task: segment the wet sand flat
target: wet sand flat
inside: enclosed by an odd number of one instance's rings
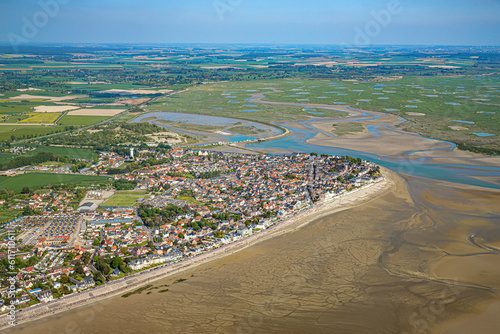
[[[422,150],[426,151],[433,150],[450,149],[454,146],[450,143],[422,137],[417,134],[403,131],[394,127],[405,120],[395,115],[391,114],[341,106],[308,103],[304,107],[315,109],[322,109],[340,111],[347,113],[346,117],[319,119],[315,117],[311,117],[309,121],[303,121],[307,124],[331,135],[332,125],[336,123],[353,122],[358,122],[364,126],[376,126],[376,133],[371,133],[366,130],[359,134],[349,135],[344,138],[326,135],[325,133],[317,133],[315,137],[308,140],[308,143],[315,145],[338,147],[381,155],[390,155],[392,156],[409,154],[409,152]],[[304,106],[304,104],[284,102],[277,102],[264,100],[264,94],[255,94],[251,102],[272,105]],[[301,129],[301,126],[296,123],[292,126]]]
[[[401,119],[394,115],[374,112],[370,110],[369,114],[380,117],[376,119],[370,118],[356,122],[363,125],[365,129],[362,133],[341,137],[328,136],[324,133],[319,133],[313,138],[307,141],[312,144],[346,148],[359,151],[368,152],[382,156],[387,155],[404,155],[412,151],[425,151],[428,155],[430,150],[452,149],[452,144],[442,141],[422,137],[417,134],[403,131],[395,128],[396,124],[401,123]],[[351,122],[360,118],[354,114],[354,116],[345,117],[344,119],[326,120],[320,122],[310,121],[306,123],[324,132],[331,134],[333,124],[344,122]],[[373,126],[375,130],[371,132],[367,130],[366,126]]]
[[[479,315],[465,319],[460,319],[446,323],[442,326],[440,326],[432,331],[432,334],[458,334],[481,333],[498,333],[499,324],[496,320],[500,312],[500,302],[496,302],[491,304]]]
[[[445,142],[437,141],[417,136],[413,134],[405,133],[396,130],[380,129],[380,137],[369,135],[363,138],[348,138],[330,137],[322,133],[318,133],[313,139],[307,140],[309,144],[345,148],[347,149],[373,153],[382,156],[389,155],[393,156],[398,155],[403,155],[415,150],[426,150],[447,149],[452,148],[450,144]],[[368,137],[371,140],[364,140]]]

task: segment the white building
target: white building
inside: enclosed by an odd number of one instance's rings
[[[133,260],[128,263],[128,267],[134,270],[138,270],[157,264],[162,264],[162,263],[174,261],[182,257],[182,253],[176,249],[170,252],[166,255],[163,256],[159,255],[148,255],[147,257]]]
[[[45,302],[45,303],[50,301],[53,300],[53,295],[51,290],[46,290],[39,292],[37,296],[40,302]]]

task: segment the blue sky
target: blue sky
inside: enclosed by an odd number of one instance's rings
[[[330,0],[84,0],[0,0],[0,42],[15,39],[32,42],[113,43],[268,43],[291,44],[356,44],[465,45],[500,45],[500,0]],[[57,3],[59,8],[48,16],[40,3],[52,4]]]

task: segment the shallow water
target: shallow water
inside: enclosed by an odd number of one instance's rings
[[[475,122],[462,120],[452,120],[455,122],[467,124],[475,124]]]
[[[287,137],[269,142],[256,143],[247,145],[247,147],[257,149],[278,149],[288,152],[304,152],[308,153],[313,152],[330,154],[335,155],[349,155],[363,158],[395,171],[406,174],[433,179],[487,187],[500,189],[500,185],[468,177],[465,175],[482,176],[489,176],[496,177],[500,176],[500,168],[494,167],[483,168],[482,166],[474,166],[474,169],[458,169],[453,166],[446,164],[430,164],[425,162],[425,160],[396,159],[392,159],[388,157],[382,157],[374,154],[341,148],[337,148],[310,144],[305,141],[314,137],[318,131],[309,126],[307,130],[293,127],[294,122],[289,122],[281,125],[293,131],[292,135]],[[380,133],[375,126],[366,126],[375,135],[379,135]],[[450,143],[450,148],[445,150],[455,148],[454,144]],[[407,155],[417,152],[411,151]]]
[[[174,122],[196,124],[222,127],[226,126],[239,125],[250,126],[263,131],[259,136],[251,136],[243,135],[234,131],[227,130],[228,135],[224,135],[215,133],[208,133],[205,135],[211,137],[216,142],[220,139],[225,139],[231,142],[236,142],[248,140],[252,140],[257,138],[269,136],[278,135],[282,133],[280,129],[259,123],[230,118],[204,115],[181,113],[157,112],[150,112],[142,115],[135,119],[132,123],[138,123],[145,119],[157,118],[151,122],[166,128],[171,128],[170,125],[159,123],[154,123],[160,120]],[[198,132],[175,128],[175,130],[186,134],[197,136]],[[241,112],[254,112],[260,110],[245,110]]]

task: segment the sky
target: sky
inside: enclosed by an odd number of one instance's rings
[[[0,41],[18,44],[31,42],[78,43],[212,43],[370,45],[500,45],[500,0],[180,0],[0,0]]]

